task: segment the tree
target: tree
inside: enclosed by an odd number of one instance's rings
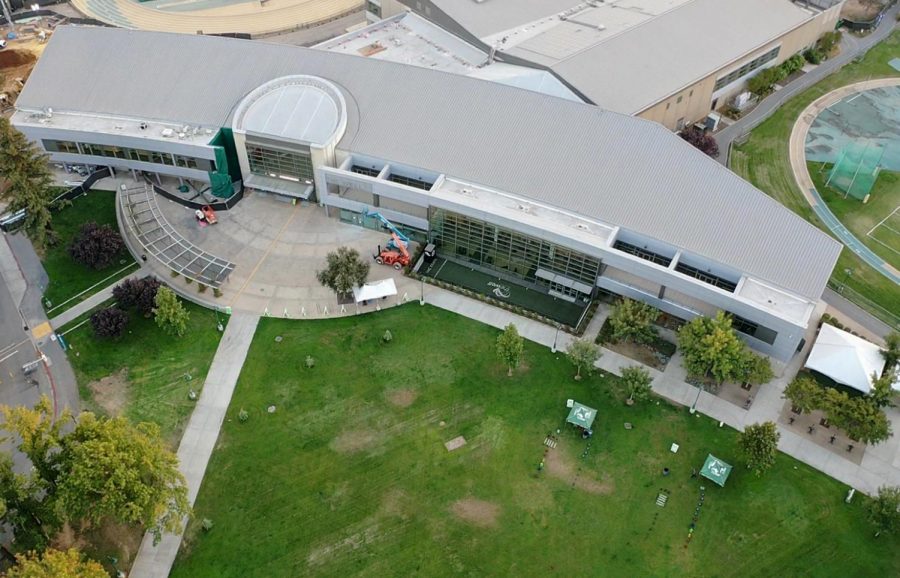
[[[679,133],[680,137],[699,150],[711,157],[715,158],[719,156],[719,147],[714,137],[710,134],[693,126],[688,126]]]
[[[156,294],[162,283],[153,276],[149,275],[142,278],[129,278],[124,280],[113,288],[113,296],[118,306],[125,308],[135,307],[139,312],[145,316],[151,315],[155,302]]]
[[[123,334],[128,324],[129,320],[128,314],[117,307],[113,306],[98,311],[90,316],[90,322],[95,334],[99,337],[104,338],[117,339]]]
[[[128,524],[141,524],[158,538],[165,531],[180,531],[182,518],[190,513],[185,482],[179,471],[177,458],[165,445],[155,424],[143,423],[133,426],[124,418],[99,418],[88,412],[82,413],[72,429],[64,434],[62,425],[71,423],[71,413],[63,412],[59,420],[54,420],[49,399],[44,395],[35,408],[1,408],[5,422],[2,427],[20,440],[17,447],[32,461],[35,470],[27,476],[14,476],[8,458],[0,461],[0,497],[8,508],[3,520],[14,529],[17,545],[35,548],[43,548],[65,520],[76,524],[85,520],[95,523],[106,517]]]
[[[748,89],[752,92],[761,96],[765,96],[771,92],[774,84],[784,79],[787,75],[786,70],[780,67],[771,67],[760,71],[755,76],[748,80]]]
[[[900,487],[896,486],[885,486],[879,488],[877,496],[870,501],[868,507],[868,513],[870,521],[876,526],[876,537],[882,533],[889,534],[895,532],[900,531]]]
[[[744,431],[740,434],[738,442],[740,451],[749,469],[753,470],[758,477],[774,465],[777,452],[777,445],[781,434],[777,431],[775,422],[767,421],[768,422],[753,424],[746,427]]]
[[[8,210],[12,211],[25,210],[24,228],[37,248],[41,249],[56,240],[56,236],[50,228],[52,216],[51,209],[54,193],[51,187],[52,178],[44,154],[36,147],[4,117],[0,117],[0,201],[8,201]]]
[[[596,361],[600,358],[601,354],[597,345],[588,340],[580,339],[576,339],[571,342],[566,351],[567,358],[576,368],[576,374],[575,379],[580,381],[582,367],[587,368],[587,373],[590,374]]]
[[[99,418],[89,412],[83,412],[80,417],[74,431],[62,438],[57,501],[69,519],[99,523],[105,516],[127,524],[141,524],[159,540],[163,532],[180,532],[182,518],[190,513],[185,480],[178,468],[178,459],[165,445],[160,435],[158,425],[151,423],[132,425],[123,417]]]
[[[88,222],[83,225],[68,247],[68,252],[71,258],[77,262],[97,270],[103,269],[111,265],[124,248],[124,242],[119,232],[108,225],[99,225],[95,222]]]
[[[895,368],[900,369],[900,332],[896,331],[893,331],[885,337],[885,349],[881,350],[881,354],[885,360],[885,364],[884,373]]]
[[[613,307],[608,320],[611,332],[611,336],[614,342],[631,340],[637,343],[650,343],[656,338],[657,331],[654,325],[660,314],[659,310],[645,303],[627,298],[623,298]]]
[[[99,563],[82,557],[81,553],[74,549],[63,551],[48,549],[39,554],[33,550],[26,555],[16,555],[16,565],[7,572],[7,578],[108,578],[109,575]]]
[[[189,313],[178,299],[174,292],[167,287],[163,286],[158,288],[154,301],[155,306],[152,310],[157,324],[164,331],[168,334],[174,336],[181,337],[186,330]]]
[[[371,264],[362,260],[357,250],[347,247],[340,247],[326,255],[326,269],[317,272],[317,279],[322,285],[331,289],[340,297],[346,296],[352,293],[353,288],[360,286],[366,282]]]
[[[773,379],[774,375],[769,358],[764,356],[758,355],[751,352],[745,349],[745,356],[742,363],[741,374],[740,380],[756,385],[767,383]]]
[[[791,401],[792,405],[801,412],[808,413],[822,406],[825,396],[825,391],[811,376],[798,376],[786,387],[783,393],[783,397]]]
[[[825,405],[824,409],[828,419],[832,424],[841,429],[851,438],[869,444],[876,444],[887,439],[892,435],[890,422],[885,413],[867,398],[862,396],[850,397],[845,393],[829,388],[827,392]]]
[[[496,349],[498,357],[508,366],[508,376],[512,376],[515,368],[519,365],[524,348],[524,340],[519,334],[515,324],[509,323],[498,337],[496,343]]]
[[[884,371],[880,377],[874,373],[872,377],[873,382],[871,391],[869,392],[868,397],[875,406],[879,408],[890,407],[894,406],[893,399],[895,392],[892,386],[898,381],[897,370],[892,368]]]
[[[714,318],[700,316],[683,326],[679,332],[679,345],[682,350],[684,365],[690,375],[698,377],[711,376],[720,384],[727,380],[740,379],[746,370],[746,359],[745,346],[736,335],[731,326],[731,319],[720,310]]]
[[[652,378],[647,370],[640,366],[629,366],[622,369],[621,376],[621,381],[629,395],[629,401],[643,401],[649,398],[651,391]]]

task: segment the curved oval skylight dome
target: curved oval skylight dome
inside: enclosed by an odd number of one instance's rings
[[[259,87],[246,96],[235,113],[233,127],[236,131],[283,140],[310,144],[323,147],[334,143],[341,138],[346,124],[346,105],[340,92],[333,84],[323,79],[306,75],[277,78]]]

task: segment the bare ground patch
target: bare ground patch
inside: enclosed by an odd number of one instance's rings
[[[451,506],[450,511],[458,518],[477,527],[495,527],[500,511],[499,506],[490,502],[473,498],[465,498],[454,502]]]
[[[418,391],[413,389],[406,388],[404,389],[397,389],[386,391],[385,396],[388,402],[397,407],[402,408],[406,408],[414,403],[418,396]]]
[[[545,464],[548,474],[567,483],[574,488],[593,494],[610,494],[614,489],[612,482],[596,480],[590,473],[579,472],[577,467],[572,463],[571,459],[559,445],[556,449],[550,449],[545,458]]]
[[[355,453],[368,450],[376,447],[379,443],[380,439],[379,435],[375,432],[367,430],[348,430],[343,432],[331,442],[330,447],[334,450],[340,453]]]
[[[117,416],[121,415],[128,401],[128,388],[129,384],[127,367],[111,375],[88,384],[88,389],[91,391],[94,402],[105,412],[111,416]]]

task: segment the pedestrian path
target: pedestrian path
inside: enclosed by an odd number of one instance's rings
[[[125,277],[121,278],[114,281],[88,298],[54,317],[50,319],[50,324],[55,330],[62,327],[111,298],[113,288],[127,279],[138,278],[151,274],[150,270],[146,268],[142,268]]]
[[[189,503],[193,506],[199,491],[207,466],[215,445],[238,378],[257,327],[259,316],[239,313],[230,318],[215,355],[198,402],[193,411],[177,452],[180,468],[187,481]],[[148,533],[144,537],[130,573],[131,578],[165,578],[169,573],[182,541],[183,534],[166,534],[158,545],[153,545],[153,536]]]

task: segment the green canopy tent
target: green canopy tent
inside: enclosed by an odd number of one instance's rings
[[[732,466],[715,457],[711,454],[709,454],[700,472],[700,474],[723,487],[732,469]]]
[[[568,424],[570,423],[589,431],[596,417],[597,410],[581,404],[577,402],[573,402],[573,405],[566,420]]]

